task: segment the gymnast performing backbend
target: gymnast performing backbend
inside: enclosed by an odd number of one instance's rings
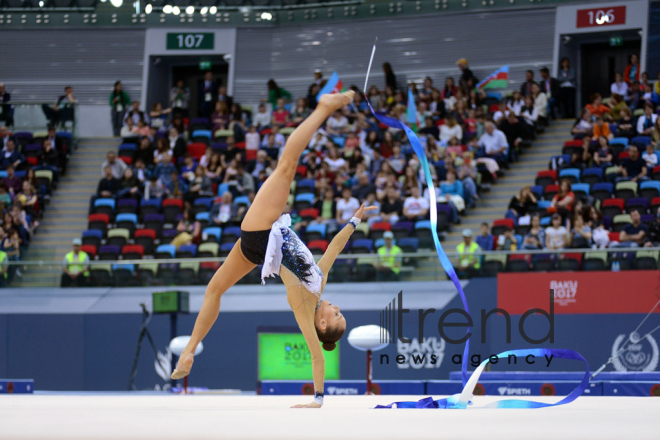
[[[334,111],[351,102],[355,92],[350,91],[344,94],[323,95],[313,113],[296,128],[289,138],[275,170],[262,185],[241,224],[241,236],[207,287],[204,300],[188,344],[183,352],[171,377],[176,380],[187,376],[191,371],[196,347],[208,333],[219,314],[221,296],[233,285],[258,265],[263,265],[262,278],[279,274],[286,287],[288,301],[311,353],[315,397],[311,403],[293,406],[297,408],[320,408],[323,403],[324,379],[324,359],[320,344],[328,351],[333,350],[346,329],[346,322],[338,307],[325,300],[321,302],[321,294],[325,286],[330,268],[367,210],[374,209],[361,206],[350,221],[333,239],[317,266],[310,251],[290,227],[290,216],[281,214],[287,203],[291,184],[294,179],[300,156],[307,147],[313,135]]]

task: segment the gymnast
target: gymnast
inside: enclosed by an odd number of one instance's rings
[[[331,267],[366,211],[375,208],[362,205],[351,220],[335,237],[317,266],[310,251],[290,227],[290,217],[282,214],[288,199],[291,183],[294,179],[299,159],[315,132],[334,111],[351,102],[355,92],[350,91],[344,94],[330,94],[322,96],[314,112],[297,127],[288,140],[275,170],[263,184],[241,224],[241,236],[231,251],[223,265],[217,271],[207,287],[204,300],[188,344],[184,350],[171,377],[176,380],[187,376],[191,371],[196,347],[208,333],[219,314],[221,296],[233,285],[258,265],[263,265],[262,280],[269,276],[280,275],[287,289],[287,299],[311,353],[315,397],[311,403],[293,406],[297,408],[319,408],[323,405],[324,359],[320,343],[327,352],[333,350],[346,329],[346,322],[338,307],[320,299]]]

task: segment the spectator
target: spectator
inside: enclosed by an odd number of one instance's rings
[[[448,142],[453,136],[460,140],[463,138],[463,132],[462,128],[458,123],[454,116],[448,116],[445,120],[445,124],[440,127],[440,142]]]
[[[177,159],[183,156],[187,151],[187,144],[184,138],[181,134],[181,132],[175,127],[170,128],[168,136],[169,148],[173,152],[169,155],[173,155]]]
[[[272,79],[270,79],[267,84],[268,88],[269,94],[267,102],[271,104],[274,109],[277,104],[278,99],[291,100],[291,95],[288,91],[284,89],[279,87],[276,82]]]
[[[524,236],[522,245],[522,249],[531,250],[538,250],[543,249],[546,243],[545,232],[540,223],[540,216],[538,213],[534,213],[531,217],[531,227],[528,233]]]
[[[9,103],[11,99],[10,93],[6,91],[4,83],[0,83],[0,121],[4,121],[8,127],[14,125],[13,115],[13,111],[12,107]]]
[[[569,180],[565,179],[561,179],[559,183],[559,192],[554,196],[548,209],[548,213],[558,213],[564,220],[572,211],[575,200],[575,196],[571,189],[571,184]]]
[[[16,197],[15,202],[24,212],[32,218],[36,218],[36,206],[38,199],[34,188],[30,182],[24,181],[22,185],[22,193]]]
[[[546,247],[550,250],[558,250],[566,247],[568,243],[567,229],[562,224],[562,217],[558,213],[554,213],[551,218],[551,225],[545,229],[546,243]]]
[[[178,172],[175,170],[170,172],[169,179],[165,179],[166,174],[162,174],[159,178],[165,186],[165,193],[167,198],[174,199],[183,199],[184,195],[188,191],[188,187],[185,181],[180,176],[179,178]]]
[[[119,137],[123,124],[124,109],[129,106],[131,102],[128,94],[123,89],[121,81],[116,81],[112,92],[110,96],[109,103],[111,107],[111,119],[114,137]]]
[[[89,274],[89,264],[90,260],[88,254],[81,250],[82,240],[76,237],[73,241],[73,250],[65,255],[63,261],[63,273],[61,277],[61,287],[86,287]]]
[[[67,85],[64,89],[64,95],[59,96],[56,103],[52,106],[45,104],[41,105],[46,118],[51,125],[56,125],[60,122],[73,121],[74,113],[73,106],[77,101],[74,95],[73,87]]]
[[[611,108],[610,113],[613,122],[615,122],[621,119],[623,109],[628,107],[622,95],[616,94],[612,94],[609,101],[608,105]]]
[[[227,87],[225,85],[221,85],[218,89],[218,93],[217,100],[226,103],[229,108],[231,109],[234,104],[233,99],[232,97],[228,95],[227,91]]]
[[[287,126],[290,122],[290,115],[289,111],[285,108],[285,104],[284,99],[281,98],[277,100],[276,107],[272,114],[271,125],[274,126],[283,127]]]
[[[2,180],[2,182],[7,188],[11,196],[12,195],[17,195],[21,191],[22,187],[22,179],[16,176],[15,173],[14,167],[11,165],[6,167],[7,177]]]
[[[481,250],[488,251],[493,250],[493,242],[494,238],[490,231],[488,223],[485,222],[480,225],[480,235],[476,237],[475,241]]]
[[[233,203],[233,197],[231,193],[227,191],[222,195],[222,199],[220,203],[214,203],[211,210],[210,216],[214,224],[224,226],[239,219],[243,215],[245,208]]]
[[[8,256],[4,250],[0,250],[0,288],[8,287],[7,286],[9,275]],[[0,243],[4,241],[5,235],[4,230],[0,227]]]
[[[540,123],[543,127],[548,125],[548,98],[546,94],[542,91],[539,85],[535,83],[532,86],[532,95],[534,99],[534,105],[537,112]]]
[[[420,195],[420,189],[417,187],[411,187],[411,196],[406,198],[403,205],[403,214],[406,219],[414,221],[418,220],[422,220],[426,218],[429,212],[430,205],[428,200]]]
[[[512,229],[507,227],[503,233],[498,238],[497,250],[509,251],[513,251],[517,250],[518,243],[517,240],[513,234]]]
[[[602,104],[602,96],[598,93],[593,93],[590,98],[590,103],[585,106],[585,108],[590,111],[588,112],[592,115],[605,117],[606,114],[609,120],[610,118],[609,114],[611,109],[607,106]]]
[[[644,244],[645,247],[656,247],[660,246],[660,209],[659,207],[656,213],[654,221],[648,226],[648,230],[646,234],[646,240]]]
[[[522,83],[520,87],[520,92],[523,97],[534,94],[533,93],[532,86],[537,83],[534,80],[534,72],[531,70],[527,70],[525,74],[525,82]]]
[[[615,72],[615,82],[611,84],[610,90],[612,95],[617,94],[621,96],[625,99],[628,95],[628,84],[623,79],[623,77],[620,72]]]
[[[522,94],[518,91],[514,91],[510,100],[508,104],[507,103],[507,108],[517,116],[520,116],[522,108],[525,104]]]
[[[480,257],[473,254],[481,251],[481,249],[477,243],[472,240],[473,233],[471,229],[464,229],[462,232],[463,241],[457,245],[456,249],[459,254],[459,275],[470,278],[478,275],[478,272],[480,268]]]
[[[525,124],[521,123],[518,117],[512,112],[508,112],[507,117],[502,117],[498,128],[503,132],[506,138],[508,145],[513,146],[516,150],[520,151],[523,146],[531,146],[526,140],[532,139],[532,130]]]
[[[456,63],[462,73],[459,81],[459,85],[465,94],[470,90],[468,83],[471,82],[475,84],[478,82],[476,78],[472,72],[468,67],[468,61],[464,58],[460,58]]]
[[[593,138],[598,138],[602,136],[610,140],[614,138],[614,136],[610,130],[609,124],[604,121],[602,116],[596,116],[596,121],[593,127]]]
[[[305,98],[299,98],[296,102],[296,106],[295,110],[291,113],[291,121],[297,126],[308,117],[311,113],[309,109],[307,108],[307,104]]]
[[[389,186],[385,191],[385,197],[381,203],[381,211],[380,216],[382,220],[388,222],[393,225],[397,223],[403,214],[403,203],[395,187]]]
[[[390,231],[386,231],[383,236],[385,245],[377,249],[378,258],[377,267],[378,273],[378,281],[398,281],[401,268],[402,260],[401,256],[402,252],[401,248],[393,244],[394,234]]]
[[[143,112],[140,108],[140,101],[136,100],[132,102],[130,109],[129,107],[124,117],[124,122],[128,119],[132,119],[135,126],[138,126],[140,121],[142,121],[147,125],[149,124],[150,120],[149,116]]]
[[[609,144],[608,139],[601,135],[598,139],[598,149],[593,158],[595,165],[604,169],[612,166],[614,158],[613,151]]]
[[[536,208],[538,202],[530,186],[524,186],[518,194],[512,197],[508,207],[507,218],[513,218],[515,222],[524,225],[530,223],[529,213],[531,209]],[[526,217],[526,221],[522,220]]]
[[[343,225],[347,223],[352,217],[354,212],[360,207],[360,203],[356,198],[352,197],[352,192],[350,187],[344,186],[342,190],[342,198],[337,202],[336,209],[336,220],[339,225]]]
[[[524,97],[524,104],[520,111],[520,115],[525,123],[527,124],[529,132],[532,132],[532,139],[536,131],[540,124],[538,109],[535,104],[535,100],[533,94],[531,94]]]
[[[144,200],[158,199],[162,199],[165,195],[166,188],[162,180],[158,178],[155,174],[151,174],[148,178],[149,179],[145,185],[144,192]]]
[[[213,185],[211,179],[207,176],[205,167],[199,165],[195,170],[193,179],[190,181],[188,193],[185,195],[184,199],[192,204],[197,197],[213,196]]]
[[[461,212],[465,210],[465,202],[463,197],[464,193],[463,187],[461,182],[457,180],[457,176],[456,172],[453,168],[446,171],[446,180],[441,183],[439,187],[439,196],[446,196],[447,202],[451,209],[451,221],[456,224],[459,224],[458,212]]]
[[[158,130],[165,127],[167,123],[168,114],[172,113],[172,108],[166,108],[165,110],[160,102],[154,103],[150,112],[149,113],[149,117],[151,122],[150,127],[153,129]]]
[[[573,219],[573,228],[571,232],[571,248],[590,248],[592,244],[592,232],[591,227],[587,224],[585,224],[584,219],[581,213],[576,213]]]
[[[132,157],[133,163],[140,159],[145,163],[152,163],[154,159],[154,149],[151,143],[147,137],[144,137],[140,140],[138,148],[134,152]]]
[[[117,157],[115,151],[109,151],[106,157],[106,161],[104,161],[102,165],[102,169],[105,173],[106,168],[109,167],[112,171],[113,176],[117,179],[121,179],[123,175],[124,171],[127,167],[123,160]]]
[[[15,143],[15,137],[11,134],[6,126],[0,126],[0,149],[5,149],[7,143],[10,139],[14,141]]]
[[[357,177],[357,185],[354,186],[353,191],[353,196],[359,201],[364,201],[369,193],[376,193],[376,188],[369,180],[369,175],[365,172],[361,172]]]
[[[167,187],[170,183],[170,175],[173,173],[178,175],[177,169],[171,161],[169,153],[162,153],[162,160],[154,169],[153,174],[156,178],[161,179]]]
[[[133,171],[131,167],[125,169],[121,180],[120,181],[119,190],[117,193],[117,199],[126,198],[132,198],[141,199],[142,195],[140,191],[140,187],[141,185],[140,181]]]
[[[90,207],[90,212],[93,212],[94,203],[96,199],[101,198],[114,198],[117,194],[121,188],[120,180],[114,177],[112,167],[107,165],[104,169],[104,178],[101,179],[98,184],[97,187],[96,195],[92,196]]]
[[[631,223],[625,225],[623,230],[620,232],[619,243],[611,245],[610,247],[625,248],[636,248],[644,245],[644,244],[647,239],[648,226],[641,222],[641,217],[639,211],[635,209],[630,213]]]
[[[644,106],[644,115],[640,116],[637,122],[637,133],[641,136],[651,136],[654,126],[658,117],[658,115],[654,113],[654,108],[652,104],[646,103]]]
[[[622,177],[617,177],[615,173],[611,176],[615,176],[617,181],[630,181],[637,182],[645,180],[648,180],[646,163],[645,160],[640,157],[637,146],[633,144],[628,147],[629,157],[623,160],[619,168],[619,173],[621,173]]]
[[[629,84],[635,81],[639,81],[640,77],[640,73],[639,56],[636,54],[631,54],[629,58],[629,63],[626,67],[624,73],[624,78],[625,82]]]
[[[558,78],[560,85],[560,104],[562,116],[565,118],[575,118],[576,98],[576,88],[577,86],[575,70],[570,65],[570,60],[565,56],[561,61],[561,65],[558,74]]]
[[[630,139],[635,136],[636,132],[636,125],[635,127],[631,109],[627,107],[623,107],[621,110],[621,117],[617,123],[617,136],[622,137],[626,137]]]
[[[549,116],[556,120],[557,114],[555,113],[555,109],[559,104],[559,100],[560,82],[556,78],[552,78],[549,73],[549,69],[546,67],[540,68],[540,74],[542,78],[540,84],[542,92],[545,93],[548,100],[548,106]]]
[[[342,167],[346,165],[346,160],[339,156],[338,148],[333,147],[328,149],[328,156],[323,161],[329,165],[330,171],[334,173],[338,172]]]
[[[144,160],[139,158],[134,162],[133,169],[135,175],[138,179],[141,185],[145,184],[151,174],[150,170],[146,168],[146,164]]]
[[[198,91],[198,98],[200,115],[208,119],[211,115],[214,105],[218,100],[218,88],[213,78],[213,74],[211,71],[207,71],[204,76],[204,80],[202,84],[200,84]],[[228,108],[227,104],[223,102],[223,103]]]
[[[185,87],[185,83],[182,79],[178,79],[174,87],[170,91],[170,106],[172,109],[172,113],[173,117],[176,115],[187,117],[188,115],[188,109],[190,98],[190,91],[188,87]]]
[[[572,128],[571,132],[576,139],[580,139],[586,136],[593,136],[593,129],[592,116],[590,110],[586,108],[581,111],[579,119],[575,123]]]
[[[120,131],[120,137],[124,138],[128,138],[137,137],[137,127],[134,123],[132,119],[133,118],[129,118],[124,121],[124,125],[122,127]]]
[[[507,160],[507,152],[509,145],[503,132],[497,129],[492,122],[486,122],[484,126],[485,131],[479,140],[479,146],[485,150],[486,155],[496,160],[497,162],[506,164]]]
[[[2,156],[2,161],[0,164],[0,168],[6,169],[10,166],[16,169],[19,169],[23,167],[25,163],[25,158],[18,150],[15,143],[14,139],[10,137],[7,141],[5,146],[0,153]]]
[[[258,112],[254,115],[253,120],[254,125],[260,130],[269,127],[271,123],[271,116],[266,110],[265,104],[259,104]]]
[[[649,169],[649,173],[653,168],[658,165],[658,158],[655,152],[654,148],[652,144],[648,144],[646,147],[646,151],[642,154],[642,158],[646,163],[646,164]]]
[[[175,246],[177,250],[182,246],[191,244],[199,240],[202,235],[201,223],[195,219],[191,219],[190,211],[186,208],[183,212],[183,218],[178,223],[176,228],[177,234],[172,240],[170,244]]]
[[[319,211],[319,216],[311,223],[320,224],[326,224],[330,228],[328,232],[336,230],[337,204],[334,197],[334,190],[328,188],[322,192],[322,197],[318,197],[313,206]]]
[[[3,210],[11,206],[12,200],[7,187],[5,183],[4,182],[0,182],[0,210]]]

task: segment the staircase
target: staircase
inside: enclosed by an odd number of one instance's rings
[[[68,164],[66,175],[60,178],[57,190],[55,190],[38,229],[30,244],[29,248],[23,257],[23,261],[44,261],[44,266],[27,265],[22,277],[15,277],[10,287],[50,287],[59,286],[62,270],[61,265],[64,255],[72,249],[72,239],[81,237],[82,232],[86,230],[90,196],[95,192],[99,181],[102,177],[101,166],[106,157],[107,152],[117,148],[118,140],[113,138],[84,138],[79,140],[78,148],[74,152]]]

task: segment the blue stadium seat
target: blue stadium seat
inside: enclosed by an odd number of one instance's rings
[[[537,202],[537,206],[542,209],[546,209],[551,206],[551,201],[547,200],[540,200]]]
[[[325,239],[326,235],[327,226],[324,224],[314,224],[310,225],[306,228],[306,233],[307,241],[312,241],[312,238],[309,237],[315,235],[320,235],[320,237],[313,237],[313,239]]]
[[[585,169],[582,173],[581,181],[585,183],[592,184],[597,183],[602,181],[603,175],[603,169],[594,167],[595,168],[589,168]]]
[[[108,206],[109,207],[114,211],[116,204],[116,203],[115,199],[109,198],[98,198],[100,199],[96,199],[94,203],[94,207],[104,206]]]
[[[549,226],[551,222],[551,218],[552,217],[549,216],[541,218],[540,225],[543,226]]]
[[[374,248],[377,249],[385,245],[385,241],[384,238],[378,238],[374,243]],[[393,245],[397,245],[397,240],[395,239],[392,240]]]
[[[130,272],[130,273],[134,273],[135,269],[134,264],[126,264],[116,263],[112,265],[112,269],[114,273],[114,271],[122,270],[126,270]]]
[[[234,199],[234,203],[235,203],[238,205],[250,206],[250,204],[249,200],[247,196],[239,196]]]
[[[156,258],[175,258],[176,248],[174,245],[166,244],[162,244],[164,245],[159,245],[156,249]]]
[[[206,138],[210,141],[212,138],[212,134],[210,130],[200,130],[202,129],[193,131],[192,135],[192,139],[201,137]]]
[[[611,145],[615,145],[616,144],[626,146],[629,144],[629,139],[625,137],[616,137],[609,141],[610,146]]]
[[[416,252],[418,248],[419,244],[419,240],[417,238],[409,237],[407,238],[403,238],[398,241],[397,245],[405,252],[411,251],[412,252]]]
[[[590,191],[590,185],[586,183],[576,183],[572,185],[571,190],[575,193],[583,193],[583,194],[588,196]]]
[[[196,198],[193,204],[193,206],[203,206],[205,207],[207,211],[210,210],[213,202],[213,198],[207,197]]]
[[[639,196],[651,199],[660,196],[660,181],[650,180],[641,182],[638,193]]]
[[[568,168],[560,170],[559,175],[559,179],[565,178],[569,180],[572,183],[576,183],[580,181],[580,169],[574,168]]]
[[[218,185],[217,195],[221,197],[224,193],[229,191],[229,185],[226,183],[222,183]]]
[[[138,218],[136,214],[128,213],[117,214],[116,220],[115,218],[116,223],[125,222],[132,222],[134,226],[137,225]]]
[[[193,244],[189,244],[191,245],[184,245],[180,246],[176,253],[178,259],[179,258],[195,258],[197,253],[197,245]]]
[[[201,222],[204,221],[209,222],[210,220],[210,213],[208,212],[201,212],[196,214],[196,220]]]
[[[636,136],[631,139],[630,144],[634,144],[643,149],[649,144],[651,143],[651,137],[649,136]]]
[[[370,253],[373,249],[373,241],[370,239],[360,239],[352,241],[351,246],[351,253]]]
[[[207,227],[202,230],[202,237],[207,237],[206,239],[202,238],[204,242],[219,242],[222,235],[222,229],[219,227]],[[216,237],[214,241],[212,237]]]

